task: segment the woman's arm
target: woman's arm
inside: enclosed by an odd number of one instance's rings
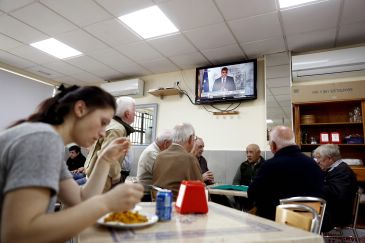
[[[125,211],[131,209],[139,201],[143,194],[143,187],[138,184],[122,184],[105,194],[93,197],[73,207],[54,213],[46,213],[50,199],[51,193],[50,189],[39,187],[32,187],[10,191],[5,195],[2,213],[1,242],[5,242],[10,243],[14,242],[19,243],[25,242],[29,243],[34,242],[38,243],[45,242],[63,242],[70,239],[83,229],[95,223],[98,218],[111,211]]]

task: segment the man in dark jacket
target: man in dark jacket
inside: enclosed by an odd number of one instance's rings
[[[323,174],[314,160],[303,154],[295,143],[293,131],[289,128],[284,126],[278,126],[273,128],[270,134],[270,149],[274,153],[274,157],[266,161],[261,167],[253,181],[248,188],[248,195],[249,199],[253,200],[257,209],[257,215],[274,221],[275,217],[276,206],[279,205],[279,200],[285,198],[297,196],[307,196],[322,197]]]
[[[233,185],[246,185],[248,186],[256,175],[259,170],[261,166],[265,161],[265,160],[261,155],[260,147],[256,144],[249,144],[246,148],[246,152],[247,160],[241,163],[241,164],[238,168],[233,181]],[[236,208],[241,210],[248,211],[253,208],[253,202],[247,198],[239,197],[235,197]]]
[[[86,159],[82,154],[81,152],[81,148],[79,146],[75,145],[74,145],[69,148],[69,157],[66,162],[66,163],[68,167],[69,171],[74,171],[80,168],[81,167],[83,167]]]
[[[353,206],[358,186],[357,180],[355,174],[347,164],[341,160],[341,154],[338,145],[332,144],[326,144],[320,146],[314,150],[313,154],[319,166],[325,174],[325,177],[323,191],[327,204],[322,229],[323,232],[330,231],[334,226],[341,227],[351,224]]]

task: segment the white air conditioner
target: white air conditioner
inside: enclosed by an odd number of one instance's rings
[[[309,80],[324,79],[361,76],[365,74],[365,45],[360,47],[333,50],[322,52],[292,56],[292,77],[293,81],[300,81]]]
[[[131,79],[129,80],[113,81],[106,83],[100,85],[101,87],[102,88],[116,97],[121,96],[135,96],[133,97],[143,96],[144,85],[144,81],[140,79]]]

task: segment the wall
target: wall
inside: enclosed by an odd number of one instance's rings
[[[35,109],[40,102],[46,98],[51,96],[53,91],[53,87],[51,86],[40,83],[0,70],[0,81],[1,85],[0,94],[1,99],[0,106],[1,115],[0,118],[0,131],[4,129],[13,122],[19,119],[24,118],[31,114]]]
[[[258,98],[253,101],[243,102],[237,109],[240,115],[217,116],[213,115],[205,110],[203,106],[193,105],[186,96],[182,97],[177,96],[166,96],[162,99],[151,95],[146,92],[143,98],[136,98],[137,104],[141,104],[158,103],[157,134],[165,128],[171,128],[175,125],[182,122],[190,122],[194,127],[197,135],[203,138],[205,142],[205,151],[203,155],[207,158],[209,170],[213,171],[216,181],[224,183],[231,183],[234,175],[241,162],[247,159],[244,150],[248,144],[255,143],[264,149],[266,145],[266,110],[265,106],[264,61],[258,61]],[[140,78],[145,81],[145,90],[154,89],[162,87],[172,87],[175,81],[180,81],[180,87],[188,92],[193,101],[195,97],[195,69],[142,77]],[[131,157],[133,162],[131,172],[131,176],[135,176],[138,158],[145,146],[137,146],[133,149]],[[217,107],[223,109],[229,106],[229,104],[217,105]],[[204,106],[209,110],[215,110],[209,106]]]

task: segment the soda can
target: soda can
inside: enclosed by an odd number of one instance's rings
[[[171,190],[167,190],[165,189],[157,192],[156,199],[156,214],[158,217],[160,222],[161,221],[167,221],[171,220],[172,210],[172,194]]]

